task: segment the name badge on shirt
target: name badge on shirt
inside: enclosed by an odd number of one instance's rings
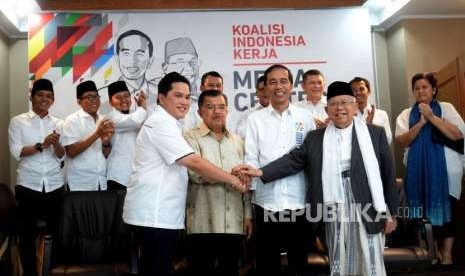
[[[295,134],[296,140],[296,145],[299,146],[303,143],[304,139],[304,126],[303,122],[296,122],[295,126],[296,132],[296,136]]]

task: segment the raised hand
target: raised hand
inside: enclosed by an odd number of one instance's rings
[[[146,109],[146,94],[141,90],[137,97],[135,96],[134,98],[138,106],[143,108]]]
[[[434,114],[429,104],[421,103],[417,106],[419,106],[419,111],[424,118],[429,121],[434,117]]]
[[[367,112],[367,114],[366,123],[371,124],[372,124],[375,112],[375,108],[376,109],[374,105],[372,103],[371,108],[371,110]]]
[[[56,146],[55,145],[59,144],[59,142],[60,134],[56,133],[56,132],[54,129],[53,132],[47,136],[45,138],[42,144],[42,146],[44,149],[49,147],[52,145]]]
[[[97,132],[103,144],[108,144],[106,143],[110,142],[112,136],[115,130],[114,124],[108,119],[104,119],[100,121],[97,127]]]
[[[314,120],[316,128],[322,128],[327,126],[328,121],[324,120],[324,121],[317,118],[314,118]]]

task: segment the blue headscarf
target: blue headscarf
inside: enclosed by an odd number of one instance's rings
[[[432,139],[432,131],[433,127],[431,123],[427,122],[422,128],[416,138],[411,144],[409,148],[407,163],[406,190],[410,210],[409,211],[413,217],[425,217],[429,219],[433,225],[440,225],[451,220],[447,170],[444,148],[442,144],[435,143]],[[420,120],[421,116],[417,102],[411,109],[409,120],[409,128],[411,128]],[[437,100],[433,99],[429,104],[434,114],[438,117],[442,116],[441,108]]]

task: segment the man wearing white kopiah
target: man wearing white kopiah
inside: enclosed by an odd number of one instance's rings
[[[128,185],[124,204],[123,217],[124,221],[133,227],[140,246],[140,275],[153,275],[166,276],[171,275],[171,267],[178,231],[184,228],[188,177],[187,168],[213,182],[219,182],[245,193],[249,187],[235,176],[218,168],[195,153],[183,137],[182,132],[181,119],[188,113],[190,102],[189,81],[179,73],[173,72],[166,75],[160,80],[158,88],[158,98],[159,104],[152,115],[146,120],[137,136],[133,169]]]
[[[305,203],[306,185],[303,172],[264,185],[261,181],[257,181],[252,201],[254,205],[256,217],[256,254],[257,274],[265,276],[280,275],[280,262],[283,245],[287,248],[289,269],[293,274],[303,274],[307,261],[307,245],[308,231],[304,213]],[[269,106],[253,113],[249,117],[247,122],[245,147],[246,153],[245,163],[258,167],[268,164],[302,143],[307,132],[315,128],[309,111],[293,105],[289,102],[289,97],[292,90],[293,78],[289,69],[282,65],[277,64],[268,68],[265,72],[265,87],[270,95],[271,101]],[[289,211],[296,215],[295,222],[282,221],[274,222],[268,218],[268,213],[276,217],[287,216]]]
[[[108,157],[107,174],[107,188],[110,190],[125,190],[132,170],[132,164],[134,156],[135,143],[138,132],[147,115],[146,106],[146,96],[142,91],[136,99],[137,107],[134,112],[129,113],[132,105],[131,95],[125,82],[123,81],[117,81],[112,83],[108,87],[108,95],[110,103],[113,108],[105,117],[111,120],[115,127],[115,132],[112,138],[112,151]]]
[[[305,170],[309,188],[307,196],[313,218],[317,217],[318,208],[332,209],[337,219],[328,220],[323,217],[326,233],[326,240],[329,252],[331,275],[386,275],[383,256],[385,234],[392,232],[396,227],[395,215],[400,201],[394,183],[395,177],[393,160],[383,127],[368,124],[355,117],[357,106],[350,84],[343,82],[334,82],[329,86],[327,97],[330,122],[327,127],[310,132],[301,146],[264,167],[257,169],[245,166],[233,169],[236,173],[240,171],[247,174],[260,177],[264,184]]]

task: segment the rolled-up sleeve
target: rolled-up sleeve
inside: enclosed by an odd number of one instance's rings
[[[13,118],[10,122],[8,131],[9,135],[9,144],[10,152],[12,155],[16,160],[20,160],[20,155],[23,147],[23,143],[22,141],[20,123],[17,118]]]

